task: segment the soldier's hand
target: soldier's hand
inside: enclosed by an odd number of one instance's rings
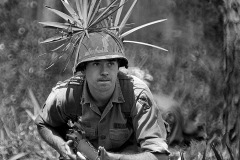
[[[117,154],[111,153],[106,151],[104,147],[100,146],[99,145],[98,152],[99,150],[99,155],[98,160],[119,160],[120,158],[121,157]]]
[[[74,153],[72,148],[73,144],[73,142],[74,141],[70,140],[66,142],[65,145],[66,153],[69,158],[70,159],[65,159],[68,160],[86,160],[86,158],[79,152],[75,153],[77,154]]]

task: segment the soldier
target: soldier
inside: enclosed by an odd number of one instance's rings
[[[128,61],[125,55],[122,40],[113,32],[99,29],[89,30],[87,34],[82,37],[81,41],[77,41],[80,47],[74,50],[77,55],[74,76],[64,82],[60,82],[53,88],[37,118],[35,121],[41,137],[61,155],[63,159],[90,159],[87,154],[80,151],[74,152],[72,146],[74,141],[66,139],[67,122],[70,120],[74,122],[78,122],[84,132],[84,136],[91,144],[95,148],[101,153],[93,159],[108,160],[158,160],[167,160],[169,155],[168,146],[166,143],[166,131],[161,117],[155,103],[154,103],[152,94],[147,85],[142,81],[136,77],[125,74],[119,71],[120,67],[128,67]],[[84,146],[78,146],[79,149]],[[85,30],[81,33],[85,34]]]

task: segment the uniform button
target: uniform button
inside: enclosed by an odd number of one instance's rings
[[[106,136],[105,135],[101,135],[100,138],[102,140],[106,139]]]

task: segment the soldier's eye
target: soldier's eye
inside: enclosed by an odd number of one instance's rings
[[[110,61],[109,63],[108,61],[108,66],[114,66],[116,63],[116,61]]]
[[[93,62],[92,66],[93,65],[94,66],[98,66],[100,64],[97,62]]]

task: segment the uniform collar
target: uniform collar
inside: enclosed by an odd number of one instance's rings
[[[117,77],[115,89],[112,96],[110,101],[112,102],[119,103],[123,103],[125,102],[122,92],[119,80]],[[91,96],[89,92],[88,85],[86,81],[86,78],[84,81],[82,96],[81,101],[82,104],[89,103],[91,103],[93,101]]]

